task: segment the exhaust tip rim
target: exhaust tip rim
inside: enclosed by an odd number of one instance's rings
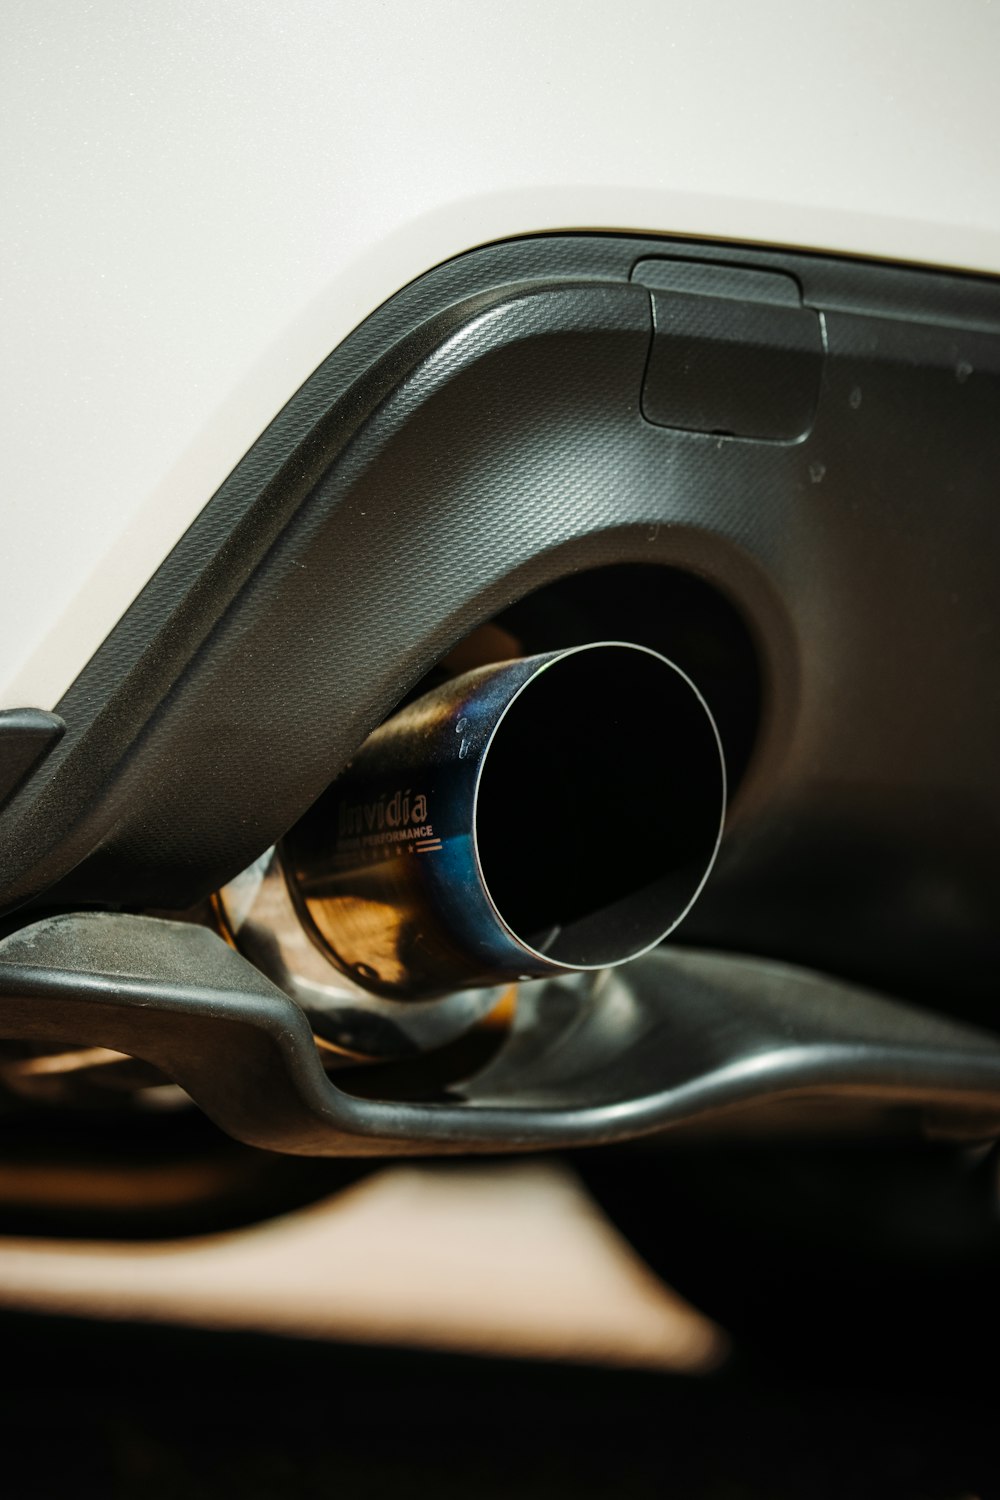
[[[686,672],[662,653],[635,642],[619,640],[603,640],[573,646],[548,655],[512,695],[493,725],[478,761],[472,798],[471,843],[478,881],[493,917],[505,935],[526,957],[525,979],[560,972],[568,974],[617,968],[652,951],[670,936],[685,919],[699,898],[713,870],[725,828],[728,788],[724,749],[716,721],[704,696]],[[664,666],[688,688],[700,707],[709,728],[718,758],[719,778],[719,817],[714,839],[699,880],[681,909],[655,937],[619,957],[592,962],[566,961],[540,950],[523,937],[507,918],[494,896],[484,870],[479,835],[479,811],[482,780],[496,739],[509,714],[528,689],[548,672],[581,653],[618,649],[646,655]]]

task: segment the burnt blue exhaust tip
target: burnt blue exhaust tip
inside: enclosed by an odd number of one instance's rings
[[[646,647],[608,641],[475,669],[429,693],[383,724],[284,842],[286,869],[304,919],[338,965],[362,984],[397,999],[426,998],[456,989],[621,964],[655,946],[680,923],[707,879],[720,842],[726,801],[725,762],[715,721],[696,687],[678,667]]]

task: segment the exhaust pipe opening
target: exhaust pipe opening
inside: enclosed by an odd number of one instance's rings
[[[711,714],[688,678],[661,656],[642,647],[610,643],[559,654],[527,681],[500,718],[484,751],[475,798],[473,839],[485,890],[501,922],[529,952],[551,963],[575,969],[603,967],[626,961],[658,943],[681,921],[707,879],[721,834],[725,792],[721,745]]]

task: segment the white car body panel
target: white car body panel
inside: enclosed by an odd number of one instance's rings
[[[996,86],[1000,9],[986,0],[889,0],[833,6],[823,0],[628,4],[512,1],[501,8],[440,0],[361,7],[318,0],[131,6],[120,0],[87,5],[9,4],[2,50],[4,239],[4,542],[0,554],[0,707],[53,706],[236,462],[309,373],[376,306],[436,263],[494,239],[546,231],[585,229],[729,238],[1000,273],[1000,134]]]

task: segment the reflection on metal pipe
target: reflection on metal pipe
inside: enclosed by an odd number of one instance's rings
[[[677,667],[648,648],[611,641],[474,669],[419,699],[381,726],[284,842],[284,857],[292,891],[315,938],[353,980],[388,998],[418,1000],[464,988],[620,964],[654,946],[680,922],[704,884],[717,852],[725,806],[725,771],[719,734],[701,694]]]
[[[337,968],[293,898],[279,852],[273,849],[214,896],[219,928],[243,955],[303,1008],[323,1049],[323,1063],[328,1069],[416,1056],[451,1046],[490,1016],[506,994],[502,987],[462,990],[442,998],[401,1002],[373,994]]]

